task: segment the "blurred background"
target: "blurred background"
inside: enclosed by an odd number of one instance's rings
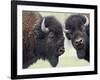
[[[65,37],[65,38],[64,44],[65,50],[64,54],[59,57],[59,62],[57,66],[55,67],[61,67],[59,68],[64,67],[68,67],[83,66],[88,66],[89,64],[86,60],[82,59],[78,59],[76,53],[76,51],[73,47],[70,40],[69,40]],[[46,16],[53,16],[57,18],[63,25],[65,21],[70,15],[75,14],[77,13],[66,13],[52,12],[39,12],[43,17]],[[39,60],[35,63],[32,64],[29,68],[29,69],[38,68],[53,68],[46,59],[45,61],[41,59]],[[65,35],[64,33],[64,37]]]

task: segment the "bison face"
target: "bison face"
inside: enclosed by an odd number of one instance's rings
[[[85,52],[88,42],[88,36],[86,32],[86,26],[88,25],[88,21],[86,17],[79,15],[73,15],[71,16],[67,19],[67,20],[65,24],[66,36],[68,39],[72,41],[72,44],[77,51],[78,58],[80,58],[80,59],[85,57],[86,53]]]
[[[58,61],[58,57],[64,53],[64,38],[62,34],[57,34],[53,32],[50,32],[46,38],[47,39],[46,42],[46,51],[48,58],[48,59],[53,67],[55,67],[57,65]]]
[[[85,50],[87,46],[88,42],[86,41],[88,41],[88,37],[86,33],[87,32],[77,30],[76,31],[72,33],[72,38],[71,36],[72,43],[74,47],[77,51],[78,58],[80,58],[80,59],[85,57],[86,53]]]
[[[47,59],[54,68],[58,63],[59,59],[59,56],[63,54],[64,52],[64,40],[62,26],[60,23],[61,22],[59,22],[53,17],[50,16],[48,17],[43,18],[43,19],[40,23],[40,25],[38,31],[37,44],[38,42],[37,47],[38,45],[37,50],[37,51],[39,54],[43,59]]]

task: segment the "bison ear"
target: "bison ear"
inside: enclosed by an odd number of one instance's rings
[[[69,39],[67,40],[71,40],[71,34],[70,33],[66,33],[66,37]]]
[[[50,32],[48,36],[49,38],[53,38],[54,37],[54,33],[52,32]]]

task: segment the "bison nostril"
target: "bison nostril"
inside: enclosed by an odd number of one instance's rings
[[[79,39],[75,41],[75,43],[76,45],[81,44],[83,44],[83,40],[81,39]]]
[[[62,47],[58,50],[59,52],[59,54],[63,54],[65,51],[64,47]]]
[[[82,45],[83,41],[82,38],[79,43],[81,43]]]
[[[78,44],[77,40],[75,43],[76,44]]]
[[[63,48],[62,50],[59,50],[59,52],[64,52]]]

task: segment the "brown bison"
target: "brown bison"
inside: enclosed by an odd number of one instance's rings
[[[23,39],[23,68],[27,68],[28,67],[33,63],[34,63],[39,59],[48,60],[53,67],[57,67],[55,66],[57,65],[59,60],[59,56],[63,54],[64,52],[64,40],[62,26],[58,20],[54,17],[52,16],[42,17],[38,12],[24,11],[23,12]]]

